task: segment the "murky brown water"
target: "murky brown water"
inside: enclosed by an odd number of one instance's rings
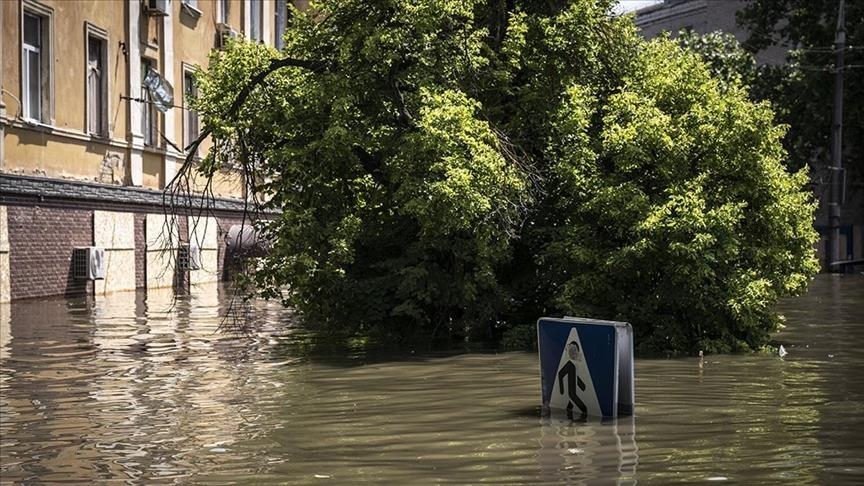
[[[454,355],[382,359],[356,354],[347,358],[306,358],[283,309],[261,304],[255,311],[261,327],[254,340],[238,339],[216,332],[224,302],[215,287],[202,288],[173,306],[168,293],[120,294],[92,302],[60,299],[18,303],[0,309],[0,483],[92,483],[97,482],[229,484],[389,483],[393,484],[472,483],[618,484],[725,481],[737,483],[852,484],[864,482],[864,277],[819,277],[806,297],[783,302],[789,325],[777,338],[791,354],[787,356],[711,356],[702,370],[695,359],[636,361],[637,417],[610,423],[576,423],[538,416],[539,388],[536,355],[528,353]]]

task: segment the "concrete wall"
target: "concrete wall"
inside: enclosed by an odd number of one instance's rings
[[[105,279],[95,281],[95,293],[102,294],[119,291],[134,290],[136,287],[135,272],[129,270],[135,268],[135,234],[134,213],[129,213],[106,211],[93,211],[94,246],[105,248]]]
[[[170,218],[162,214],[147,214],[145,226],[146,244],[146,257],[145,261],[146,277],[146,285],[147,289],[173,287],[175,282],[175,272],[176,256],[180,241],[180,228],[175,218]]]
[[[190,271],[190,283],[194,285],[219,281],[219,263],[218,240],[219,228],[216,218],[203,216],[202,217],[188,216],[189,243],[200,248],[201,254],[201,261],[202,267],[197,270]]]

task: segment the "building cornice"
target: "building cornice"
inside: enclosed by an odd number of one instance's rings
[[[108,206],[142,212],[166,211],[171,195],[164,191],[126,186],[120,186],[78,181],[12,174],[0,173],[0,205],[13,205],[71,206],[103,209]],[[175,196],[173,203],[173,211],[192,211],[232,213],[243,212],[246,205],[242,200],[223,198],[213,198],[208,200],[200,196]]]
[[[644,27],[665,21],[671,18],[679,18],[686,15],[703,11],[708,8],[708,4],[707,0],[695,0],[669,6],[665,4],[660,4],[644,8],[636,11],[634,22],[639,27]]]

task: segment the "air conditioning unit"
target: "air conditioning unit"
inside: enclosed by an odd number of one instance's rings
[[[79,279],[96,280],[105,278],[105,249],[100,247],[81,247],[73,249],[73,255],[72,262],[74,279]]]
[[[216,47],[221,49],[228,43],[228,39],[232,39],[238,37],[238,32],[232,28],[227,24],[223,23],[217,23],[216,28]]]
[[[195,245],[181,245],[178,250],[177,263],[179,269],[183,271],[200,270],[202,266],[201,263],[201,248]]]
[[[170,9],[169,0],[146,0],[145,7],[146,13],[150,16],[166,16],[170,14]]]

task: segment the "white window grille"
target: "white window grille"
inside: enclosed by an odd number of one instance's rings
[[[93,135],[102,136],[107,136],[107,99],[106,40],[92,35],[88,35],[87,44],[87,112],[88,132]]]
[[[193,72],[189,70],[184,70],[183,76],[184,90],[184,145],[188,146],[191,142],[197,138],[199,134],[199,126],[198,113],[190,108],[191,101],[197,94],[197,90],[195,78]]]
[[[22,103],[23,116],[28,119],[42,121],[42,104],[44,92],[42,63],[43,47],[43,35],[44,21],[43,17],[24,12],[23,21],[22,64],[22,86],[23,90]]]

